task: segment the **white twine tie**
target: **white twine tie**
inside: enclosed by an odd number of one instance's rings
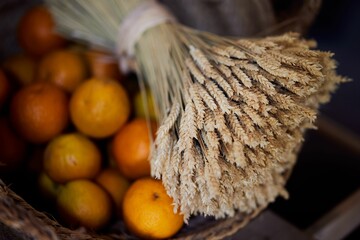
[[[145,31],[162,23],[169,22],[176,22],[175,17],[161,4],[154,0],[149,0],[143,2],[128,14],[122,22],[119,28],[117,42],[117,47],[116,51],[120,58],[119,65],[123,73],[126,73],[135,68],[134,56],[135,54],[135,46],[137,42]]]

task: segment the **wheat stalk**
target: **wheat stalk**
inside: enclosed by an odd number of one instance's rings
[[[292,33],[258,39],[233,39],[220,37],[209,33],[201,32],[173,23],[164,23],[146,31],[137,43],[135,48],[136,66],[135,70],[140,80],[148,85],[153,93],[160,119],[160,125],[151,158],[152,175],[161,179],[168,193],[174,200],[174,210],[180,210],[186,220],[192,214],[211,215],[217,217],[232,216],[237,211],[249,213],[270,203],[279,195],[287,197],[284,173],[290,170],[294,164],[298,148],[305,130],[312,127],[320,104],[326,103],[330,99],[330,95],[344,79],[335,74],[335,63],[330,54],[313,50],[314,42],[300,39],[298,34]],[[81,39],[101,46],[115,51],[117,29],[125,15],[144,0],[111,0],[105,1],[87,0],[65,1],[47,0],[57,21],[59,30],[67,36]]]

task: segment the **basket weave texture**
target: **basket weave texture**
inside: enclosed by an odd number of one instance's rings
[[[84,229],[80,229],[72,230],[62,226],[51,216],[34,208],[2,181],[0,175],[0,239],[43,239],[47,240],[64,239],[131,239],[138,239],[128,233],[121,222],[118,222],[105,232],[101,233],[90,232]],[[181,230],[173,239],[222,239],[235,233],[260,213],[264,209],[258,209],[249,215],[237,214],[234,217],[216,220],[212,218],[205,218],[200,216],[190,219],[190,223]],[[274,27],[270,27],[262,31],[263,34],[284,32],[290,30],[297,31],[303,33],[308,29],[315,17],[319,9],[321,2],[320,0],[307,0],[305,1],[294,1],[291,10],[287,11],[276,12],[278,20]],[[14,19],[18,19],[24,12],[28,8],[41,2],[37,0],[33,1],[27,0],[9,0],[3,1],[0,5],[0,15],[3,19],[2,24],[7,28],[1,28],[0,36],[3,40],[0,46],[1,58],[5,58],[9,54],[19,51],[18,47],[14,44],[16,35],[12,33],[16,27]],[[185,0],[172,2],[162,1],[171,8],[176,8],[178,4],[185,4]],[[207,2],[215,2],[213,1],[199,1],[198,7]],[[273,3],[279,5],[279,1],[273,1]],[[287,173],[287,177],[291,175],[291,170]],[[178,16],[180,19],[186,16]],[[300,144],[296,150],[301,148]]]

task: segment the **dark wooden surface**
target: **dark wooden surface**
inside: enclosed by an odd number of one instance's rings
[[[357,227],[360,225],[360,188],[329,212],[317,221],[309,228],[306,231],[306,233],[312,236],[317,240],[323,240],[342,239],[350,233]]]
[[[226,239],[229,240],[235,240],[239,239],[254,240],[309,240],[313,239],[320,240],[336,240],[345,239],[348,234],[350,233],[360,225],[360,189],[356,191],[326,214],[305,231],[300,230],[270,210],[264,212],[236,234]]]
[[[236,240],[240,239],[253,240],[308,240],[313,239],[280,217],[270,210],[266,210],[259,216],[251,222],[243,229],[236,234],[226,239],[229,240]]]

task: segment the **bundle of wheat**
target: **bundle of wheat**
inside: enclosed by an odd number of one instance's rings
[[[126,60],[127,67],[136,72],[141,85],[147,84],[153,93],[160,118],[160,128],[154,143],[154,148],[151,159],[152,176],[161,178],[168,194],[174,199],[174,211],[180,210],[187,220],[191,214],[211,215],[217,217],[233,216],[237,211],[247,214],[265,207],[279,195],[287,197],[287,193],[284,187],[286,180],[285,174],[292,170],[305,129],[312,128],[320,104],[327,102],[338,84],[346,80],[336,74],[334,61],[331,53],[312,50],[315,45],[314,41],[306,41],[294,33],[257,39],[242,39],[226,38],[188,28],[177,23],[170,13],[154,1],[138,0],[110,0],[106,1],[86,0],[62,1],[46,0],[54,15],[59,32],[70,38],[82,40],[113,51]]]

